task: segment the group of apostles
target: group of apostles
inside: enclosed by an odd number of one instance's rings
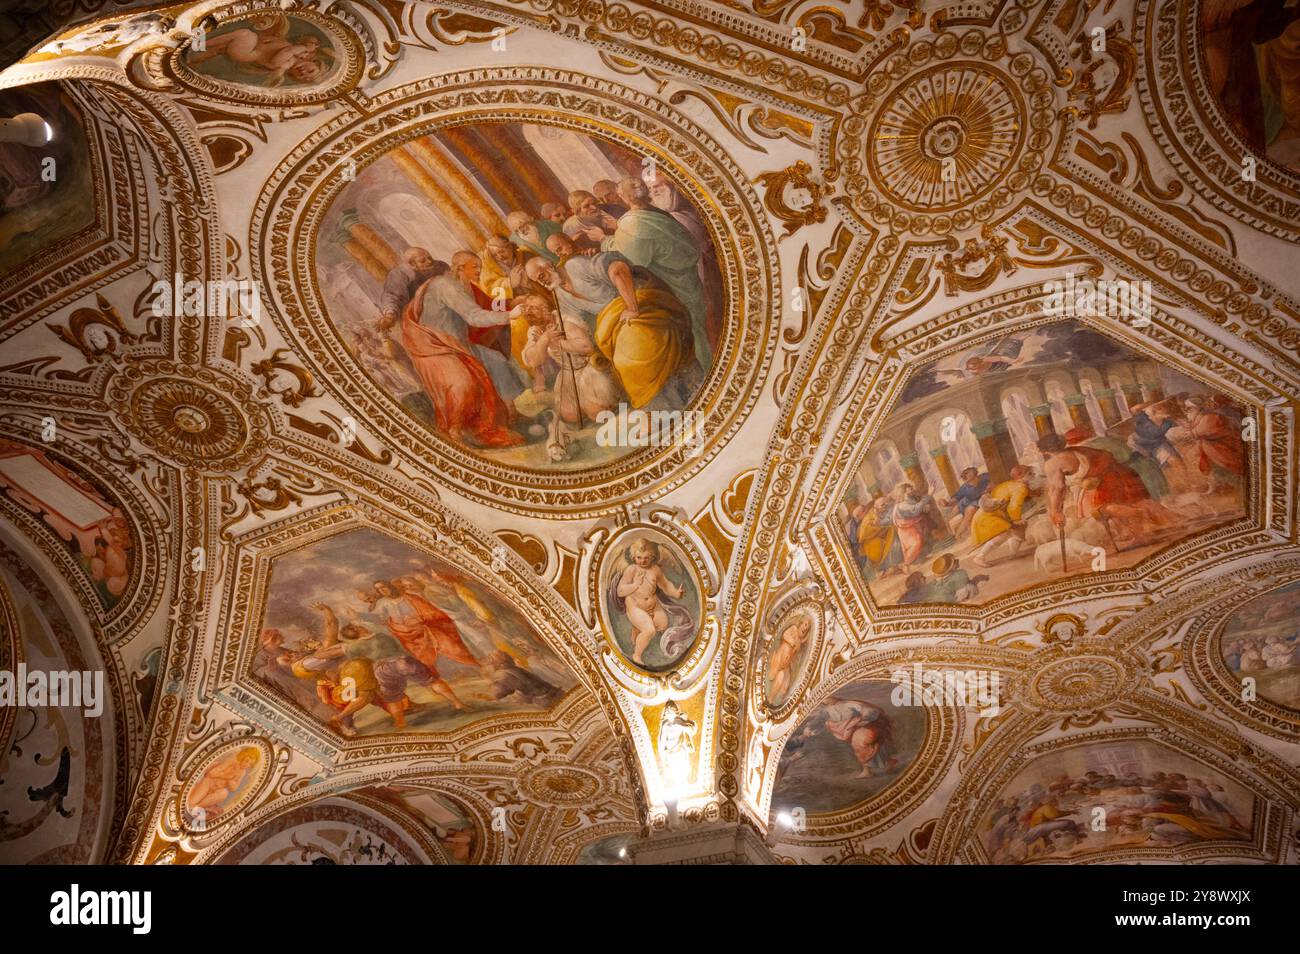
[[[685,408],[712,362],[722,306],[715,249],[697,212],[664,177],[657,175],[595,182],[591,190],[575,190],[567,195],[567,208],[555,202],[542,205],[538,215],[512,210],[505,219],[510,234],[493,234],[480,250],[463,249],[441,262],[422,247],[409,247],[383,283],[377,338],[387,343],[399,337],[409,364],[432,405],[436,427],[452,442],[495,449],[518,445],[544,431],[521,409],[526,391],[543,398],[567,426],[581,428],[622,404],[645,410]]]

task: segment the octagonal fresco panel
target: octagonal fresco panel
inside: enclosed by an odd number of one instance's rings
[[[889,682],[863,681],[846,685],[811,711],[794,731],[780,757],[771,803],[777,812],[802,808],[807,814],[840,812],[858,805],[898,780],[914,761],[924,742],[928,719],[924,706],[895,706],[890,698],[894,687]]]
[[[1258,697],[1295,710],[1300,710],[1300,582],[1296,582],[1256,598],[1235,612],[1227,621],[1220,639],[1220,651],[1227,666],[1237,677],[1254,679]]]
[[[599,136],[531,123],[481,123],[443,129],[392,149],[363,169],[329,206],[316,248],[317,276],[328,316],[346,346],[373,381],[439,437],[502,464],[552,471],[586,468],[609,462],[652,443],[673,443],[684,435],[689,421],[682,417],[710,369],[722,334],[723,294],[717,254],[701,213],[655,163]]]
[[[1244,517],[1248,464],[1242,421],[1247,409],[1184,374],[1156,362],[1072,319],[1009,334],[926,364],[909,378],[899,399],[881,423],[838,515],[853,557],[878,604],[971,604],[1063,576],[1128,567],[1171,544]]]
[[[271,568],[258,653],[253,662],[253,674],[317,718],[346,735],[373,735],[396,732],[445,732],[486,716],[541,711],[554,705],[577,682],[522,615],[488,587],[437,558],[375,530],[360,527],[276,557]]]
[[[1247,143],[1281,166],[1300,172],[1300,7],[1262,0],[1203,0],[1201,7],[1202,45],[1210,90],[1216,96],[1227,119]]]
[[[1143,848],[1172,849],[1208,841],[1250,841],[1254,798],[1244,787],[1213,769],[1186,756],[1144,740],[1073,747],[1042,756],[1021,770],[986,814],[977,830],[990,862],[1003,864],[1074,858],[1104,851]],[[1101,831],[1093,826],[1095,808],[1105,809],[1105,826]]]

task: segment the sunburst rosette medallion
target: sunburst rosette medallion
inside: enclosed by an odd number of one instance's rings
[[[1086,639],[1077,646],[1057,644],[1046,647],[1035,654],[1032,667],[1014,681],[1010,694],[1016,703],[1037,712],[1086,716],[1100,712],[1126,698],[1131,698],[1141,685],[1148,668],[1141,660],[1101,639]]]
[[[520,795],[531,803],[569,809],[573,809],[592,805],[603,796],[607,798],[618,785],[596,768],[545,761],[529,768],[519,779],[517,785]]]
[[[1047,71],[1030,52],[1009,53],[1005,38],[971,31],[960,36],[949,33],[913,44],[906,54],[893,55],[865,82],[865,91],[849,105],[851,112],[833,146],[836,164],[827,179],[840,178],[851,208],[867,219],[901,232],[944,234],[967,229],[989,219],[1028,187],[1053,141],[1057,98]]]
[[[120,411],[124,423],[135,438],[156,454],[183,465],[211,472],[235,471],[248,464],[260,453],[270,428],[265,410],[252,401],[252,386],[212,370],[167,362],[150,362],[131,365],[109,383],[109,398]]]

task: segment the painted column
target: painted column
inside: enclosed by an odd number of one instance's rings
[[[447,156],[438,142],[430,137],[426,136],[411,142],[409,148],[425,163],[453,197],[476,219],[474,225],[482,233],[497,233],[506,234],[507,230],[500,214],[475,183]],[[473,250],[478,251],[482,246],[481,242]]]
[[[1119,422],[1123,416],[1117,400],[1117,390],[1113,388],[1109,388],[1095,392],[1106,427],[1109,429]]]
[[[390,154],[398,167],[433,203],[445,216],[458,237],[472,250],[478,250],[485,242],[484,233],[475,222],[462,208],[456,199],[444,185],[450,180],[436,167],[432,173],[415,156],[420,155],[428,159],[429,150],[423,147],[423,140],[418,140],[407,147],[403,147],[393,150]]]
[[[1008,479],[1011,468],[1018,464],[1018,460],[1005,418],[997,418],[990,421],[972,425],[972,430],[977,439],[985,460],[992,484],[996,484]]]
[[[950,496],[958,490],[959,483],[946,448],[941,446],[929,452],[942,479],[945,489]]]
[[[537,209],[533,207],[533,199],[526,189],[520,187],[514,176],[505,172],[500,155],[494,155],[476,131],[461,127],[450,127],[442,130],[441,135],[459,151],[473,169],[486,180],[507,205],[509,211],[523,211],[535,217]],[[519,157],[511,156],[512,161]]]
[[[350,221],[346,221],[346,226],[352,238],[359,242],[379,261],[385,266],[386,270],[395,267],[399,262],[399,256],[391,247],[374,229],[360,221],[357,217],[353,216]]]
[[[919,490],[923,492],[928,492],[929,484],[924,472],[920,467],[918,458],[914,453],[900,459],[899,464],[903,468],[908,480]]]
[[[367,243],[357,236],[356,229],[360,222],[355,215],[345,215],[340,222],[340,232],[339,239],[343,247],[366,271],[374,279],[381,285],[385,282],[391,265],[387,264],[388,256],[381,258],[371,246],[374,243]],[[372,229],[367,231],[387,249],[389,257],[393,255],[392,251]]]
[[[533,208],[521,208],[520,211],[535,212],[544,204],[553,201],[567,206],[567,191],[564,186],[516,127],[499,124],[485,124],[477,127],[477,131],[484,141],[501,155],[514,158],[513,171],[517,172],[531,194]]]
[[[1086,396],[1082,394],[1073,394],[1064,398],[1073,426],[1085,429],[1091,434],[1094,429],[1086,405]]]
[[[1126,404],[1130,409],[1136,405],[1143,402],[1143,391],[1142,387],[1136,384],[1123,384],[1122,389]]]
[[[1052,415],[1052,409],[1050,403],[1044,403],[1030,407],[1030,411],[1033,416],[1037,436],[1042,437],[1056,432],[1055,426]]]

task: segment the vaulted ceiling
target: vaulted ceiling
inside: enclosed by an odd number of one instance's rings
[[[0,75],[4,116],[37,112],[54,134],[44,147],[0,142],[0,669],[103,671],[103,714],[31,703],[0,707],[0,856],[6,860],[150,863],[618,863],[645,858],[700,861],[708,832],[743,829],[758,855],[785,863],[945,863],[1142,860],[1295,863],[1300,842],[1300,551],[1297,547],[1297,403],[1300,399],[1300,16],[1280,3],[1209,0],[892,0],[651,3],[551,0],[82,3]]]

